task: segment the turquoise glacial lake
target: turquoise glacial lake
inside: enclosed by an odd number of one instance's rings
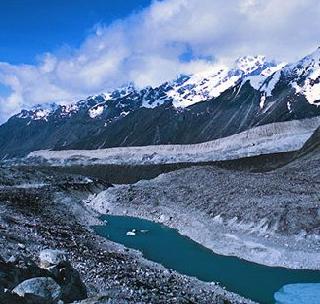
[[[122,244],[127,247],[139,250],[146,259],[156,262],[167,268],[189,276],[193,276],[205,282],[218,282],[228,290],[255,301],[268,304],[275,303],[274,294],[284,286],[288,284],[305,283],[320,283],[320,271],[304,270],[294,270],[278,267],[270,267],[246,261],[235,257],[218,255],[190,239],[178,233],[178,231],[157,223],[143,219],[125,216],[116,216],[106,215],[102,217],[106,224],[94,227],[96,233],[112,241]]]

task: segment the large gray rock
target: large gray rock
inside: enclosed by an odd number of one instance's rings
[[[46,250],[42,250],[39,255],[40,263],[40,267],[43,268],[47,269],[54,266],[58,265],[58,264],[67,260],[66,254],[65,252],[61,250],[45,249]]]
[[[39,257],[40,263],[40,267],[45,269],[49,271],[54,280],[60,285],[62,294],[61,296],[62,300],[68,303],[78,300],[86,299],[87,295],[87,291],[85,286],[81,280],[79,273],[75,270],[67,260],[67,256],[65,252],[61,250],[51,249],[45,249],[40,252]]]
[[[40,253],[40,262],[44,268],[39,268],[32,260],[22,256],[18,256],[8,263],[0,257],[0,304],[4,303],[9,304],[28,303],[35,304],[37,303],[42,304],[46,303],[43,299],[43,294],[47,294],[45,290],[47,285],[49,286],[48,294],[52,293],[52,287],[59,287],[60,299],[67,303],[71,303],[78,300],[84,300],[87,296],[87,292],[86,287],[82,281],[78,272],[71,266],[70,262],[66,261],[66,255],[63,251],[46,249]],[[5,293],[5,289],[10,290],[15,290],[15,294]],[[35,285],[37,289],[42,288],[42,292],[34,292]],[[16,301],[18,294],[24,297]],[[6,300],[9,298],[14,298],[14,301]],[[29,280],[34,278],[36,281]],[[44,277],[45,283],[42,282]],[[39,278],[41,279],[39,284]]]
[[[39,278],[34,278],[24,281],[14,288],[12,292],[22,297],[32,297],[37,300],[35,302],[39,303],[48,304],[57,304],[60,299],[62,294],[61,292],[61,288],[52,278],[48,277],[37,277]]]
[[[32,260],[26,257],[20,255],[8,262],[0,257],[0,289],[7,289],[11,290],[19,284],[24,281],[36,277],[50,277],[51,275],[48,270],[39,268]]]

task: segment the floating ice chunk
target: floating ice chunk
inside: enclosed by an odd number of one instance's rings
[[[127,232],[126,235],[129,236],[135,236],[136,234],[136,229],[132,229],[132,230]]]
[[[280,290],[275,293],[274,297],[277,304],[320,304],[320,283],[313,283],[311,284],[292,284],[283,286]]]

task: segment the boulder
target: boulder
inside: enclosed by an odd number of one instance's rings
[[[4,259],[0,258],[0,290],[4,288],[8,289],[12,289],[19,284],[24,281],[31,278],[36,277],[43,277],[50,276],[50,273],[46,270],[40,268],[30,259],[23,256],[19,255],[7,263]]]
[[[23,295],[22,299],[26,304],[34,303],[44,304],[44,295],[48,293],[50,295],[55,287],[59,286],[59,298],[66,303],[82,300],[87,297],[87,292],[86,287],[82,281],[79,274],[66,259],[66,254],[60,250],[47,250],[41,251],[40,258],[40,262],[43,268],[38,267],[32,260],[26,257],[19,255],[7,262],[0,257],[0,304],[20,303],[21,299],[15,301],[3,300],[2,298],[6,299],[12,295],[5,294],[5,290],[14,290],[14,297]],[[30,288],[37,290],[30,292]],[[46,293],[47,286],[50,287]],[[57,303],[51,301],[47,303]]]
[[[67,260],[66,254],[64,251],[60,250],[48,249],[44,249],[46,250],[42,250],[39,255],[40,265],[41,268],[47,269],[54,266],[58,265],[61,262],[63,262]]]
[[[61,286],[61,290],[62,294],[61,298],[64,302],[69,303],[87,298],[87,291],[86,287],[82,281],[79,274],[77,270],[74,269],[68,261],[64,261],[59,263],[59,264],[55,266],[50,268],[49,271],[57,283]]]
[[[48,277],[39,277],[30,279],[24,281],[14,288],[12,292],[22,297],[26,298],[27,302],[30,303],[55,304],[61,299],[62,292],[61,294],[61,288],[52,278]]]

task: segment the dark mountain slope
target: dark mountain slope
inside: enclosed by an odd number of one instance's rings
[[[204,142],[238,133],[256,126],[276,122],[307,118],[320,115],[320,108],[309,104],[303,96],[292,96],[281,93],[278,99],[274,98],[266,104],[267,109],[260,109],[260,93],[252,88],[248,82],[247,84],[230,89],[214,100],[205,101],[191,106],[179,111],[170,105],[163,106],[152,109],[141,108],[121,119],[117,120],[87,137],[83,138],[77,142],[63,147],[56,145],[55,149],[92,149],[122,146],[137,146],[159,144],[184,144]],[[287,107],[288,99],[296,98],[289,112]]]

